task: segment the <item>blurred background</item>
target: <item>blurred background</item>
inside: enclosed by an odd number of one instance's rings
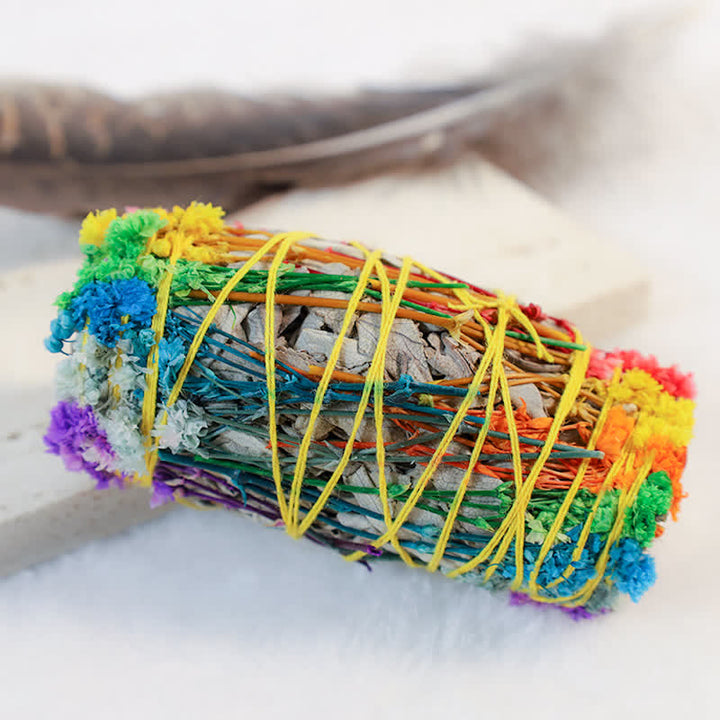
[[[398,568],[381,567],[371,574],[226,514],[179,512],[0,581],[0,707],[11,717],[181,717],[278,716],[289,711],[300,717],[425,717],[442,712],[451,716],[608,717],[681,711],[696,718],[715,717],[718,695],[717,536],[713,530],[720,501],[713,464],[720,397],[717,380],[717,196],[720,180],[720,5],[716,2],[478,2],[366,1],[358,5],[328,0],[178,3],[128,0],[121,5],[37,0],[32,4],[5,1],[0,13],[0,80],[86,85],[128,102],[156,92],[210,88],[257,96],[265,93],[335,95],[366,87],[407,88],[458,82],[532,64],[555,48],[590,48],[585,68],[563,91],[558,112],[525,115],[496,130],[493,159],[597,235],[635,255],[652,279],[649,315],[606,339],[609,346],[637,348],[696,373],[699,389],[696,434],[684,483],[691,496],[657,548],[658,582],[638,606],[626,605],[613,616],[583,626],[532,608],[507,607],[505,601],[469,587]],[[77,221],[3,207],[0,211],[0,270],[9,271],[76,254]],[[22,410],[24,376],[0,378],[8,415]],[[2,321],[4,327],[23,325],[23,297]]]

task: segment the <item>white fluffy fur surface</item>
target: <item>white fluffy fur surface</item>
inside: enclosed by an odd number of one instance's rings
[[[223,512],[179,510],[159,520],[0,581],[0,710],[6,718],[326,718],[565,718],[716,717],[719,697],[718,531],[717,432],[720,401],[718,377],[717,190],[720,185],[718,8],[707,4],[686,21],[673,50],[647,68],[643,79],[618,100],[590,160],[576,167],[571,182],[548,182],[547,189],[559,204],[602,235],[616,239],[645,259],[656,278],[651,317],[645,324],[614,338],[615,344],[656,353],[661,360],[695,370],[699,388],[696,432],[684,481],[689,494],[678,521],[654,547],[659,580],[638,605],[624,603],[614,615],[576,624],[558,613],[508,605],[485,591],[402,567],[379,566],[371,573],[323,550]],[[506,16],[504,26],[525,34],[528,24]],[[540,30],[553,27],[535,11]],[[479,25],[486,10],[472,10]]]

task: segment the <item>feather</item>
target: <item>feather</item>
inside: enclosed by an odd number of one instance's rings
[[[71,215],[106,206],[182,204],[191,200],[210,201],[234,211],[272,192],[304,186],[316,187],[344,183],[389,170],[408,169],[449,162],[471,149],[483,151],[512,172],[529,156],[522,149],[525,137],[538,145],[538,133],[527,132],[535,124],[559,124],[569,87],[598,86],[597,76],[609,54],[609,40],[581,46],[555,46],[504,65],[505,70],[484,78],[433,88],[394,90],[368,90],[341,97],[319,98],[267,97],[247,98],[215,90],[158,95],[125,102],[95,91],[74,87],[31,84],[7,84],[0,88],[0,203],[25,210]]]

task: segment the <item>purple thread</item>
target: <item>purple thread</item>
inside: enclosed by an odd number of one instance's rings
[[[159,462],[155,470],[153,481],[154,499],[156,494],[171,501],[174,490],[179,490],[183,496],[192,499],[211,502],[229,509],[244,509],[271,521],[276,521],[281,524],[279,511],[275,505],[267,499],[248,494],[244,500],[223,495],[221,490],[214,490],[202,484],[199,480],[205,479],[225,488],[225,492],[237,494],[237,488],[220,476],[209,473],[200,468],[185,466],[177,466],[167,462]],[[377,558],[383,554],[382,549],[371,546],[337,538],[317,538],[308,532],[307,538],[318,544],[352,552],[359,550]],[[182,484],[171,486],[166,483],[180,479]],[[360,561],[367,569],[371,569],[368,561]]]
[[[546,609],[559,609],[576,621],[595,618],[599,614],[606,612],[605,610],[600,610],[598,614],[591,613],[584,607],[579,606],[572,608],[555,605],[551,605],[537,601],[522,593],[512,591],[510,594],[510,605],[516,606],[525,605],[532,605],[544,607]]]
[[[173,489],[157,478],[153,478],[152,485],[153,493],[150,500],[150,507],[154,509],[170,502],[174,501]]]

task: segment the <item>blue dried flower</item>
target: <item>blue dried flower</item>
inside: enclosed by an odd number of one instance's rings
[[[559,542],[551,547],[538,574],[537,583],[548,595],[557,597],[570,595],[579,590],[596,575],[595,567],[604,546],[606,537],[598,533],[590,533],[578,561],[572,561],[572,555],[582,529],[578,526],[568,531],[569,542]],[[605,576],[611,578],[619,591],[628,594],[636,602],[655,581],[655,570],[653,558],[645,554],[637,541],[631,538],[624,537],[610,551]],[[538,558],[541,544],[526,544],[524,548],[525,570],[525,581],[527,582]],[[514,543],[498,567],[499,576],[510,580],[515,578]],[[568,577],[552,588],[546,587],[564,574]],[[567,572],[568,566],[573,568],[572,574]]]
[[[178,373],[184,362],[186,354],[185,342],[178,335],[170,339],[165,337],[160,340],[159,347],[159,367],[158,388],[164,397],[168,395],[177,378]]]
[[[89,332],[103,344],[109,347],[114,346],[122,330],[129,332],[149,328],[157,308],[154,290],[146,283],[136,278],[131,278],[106,282],[93,281],[87,284],[71,302],[69,309],[76,329],[80,329],[87,323]]]
[[[57,353],[62,352],[63,348],[63,341],[53,336],[51,336],[44,339],[44,345],[47,350],[52,353]]]
[[[152,328],[148,327],[134,332],[130,332],[124,331],[123,337],[131,341],[132,345],[132,351],[133,355],[139,358],[146,358],[149,354],[151,349],[155,342],[155,332]]]
[[[618,590],[628,594],[634,602],[638,602],[640,598],[655,581],[656,575],[654,559],[650,556],[642,552],[642,548],[638,542],[631,538],[621,538],[618,544],[610,550],[609,561],[613,568],[611,576],[615,581]]]
[[[50,329],[51,335],[44,340],[45,349],[53,353],[63,352],[63,341],[69,339],[75,331],[75,324],[72,315],[65,310],[61,310],[57,318],[53,319],[50,324]]]

